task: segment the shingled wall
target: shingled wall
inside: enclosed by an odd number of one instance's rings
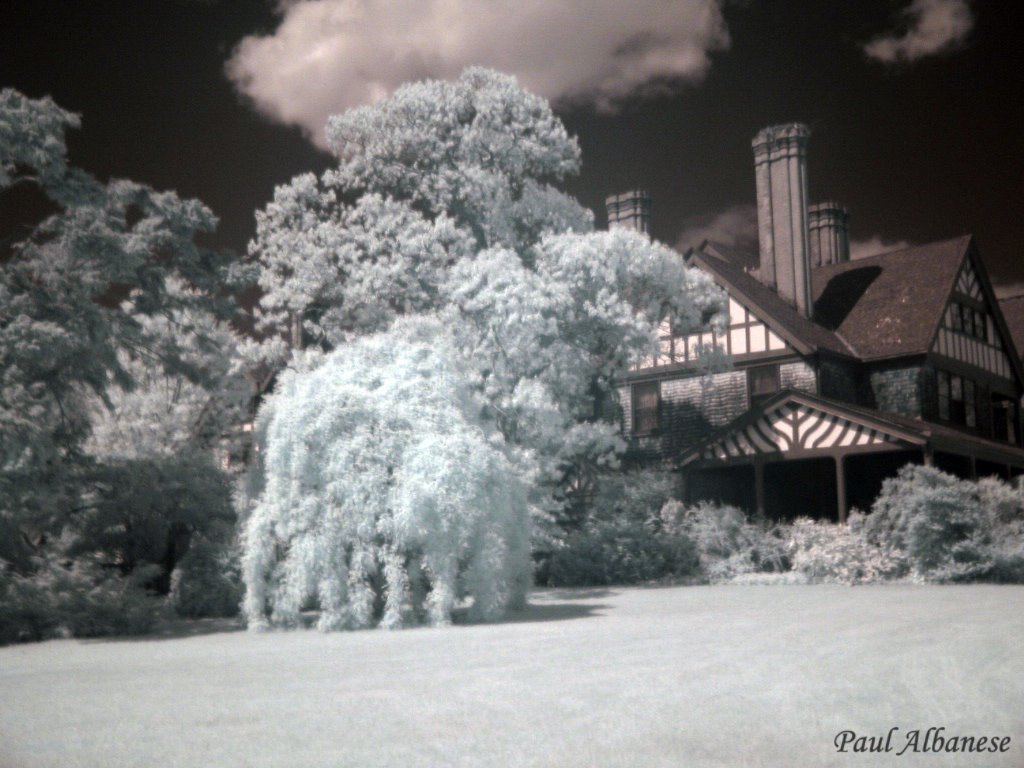
[[[663,379],[660,384],[661,407],[659,433],[655,435],[632,436],[632,393],[628,386],[620,388],[619,393],[623,416],[623,435],[630,441],[632,454],[638,458],[650,458],[679,451],[706,437],[713,430],[726,425],[746,411],[748,406],[747,379],[745,370],[733,370],[719,373]],[[816,389],[816,377],[814,369],[800,360],[783,363],[780,367],[780,385],[784,388],[791,388],[815,393]]]
[[[920,417],[922,408],[922,381],[924,377],[922,365],[909,365],[904,364],[900,365],[879,366],[871,369],[867,377],[868,391],[864,393],[864,403],[870,407],[911,417]]]

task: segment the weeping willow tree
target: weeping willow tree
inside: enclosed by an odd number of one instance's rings
[[[483,415],[486,407],[468,386],[439,322],[421,319],[399,323],[390,331],[360,340],[317,360],[314,370],[285,373],[276,394],[262,411],[262,467],[254,468],[263,481],[245,531],[244,575],[247,591],[243,608],[251,628],[297,625],[302,607],[312,601],[320,607],[319,629],[326,630],[379,626],[390,628],[425,621],[447,624],[458,600],[469,597],[471,619],[496,620],[506,609],[523,605],[530,580],[529,458],[511,448]]]

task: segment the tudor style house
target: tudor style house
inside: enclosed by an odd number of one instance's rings
[[[635,462],[656,462],[679,471],[685,500],[718,499],[772,517],[808,516],[844,521],[851,507],[867,509],[885,480],[907,462],[924,462],[965,477],[1024,475],[1021,411],[1024,377],[1020,357],[971,235],[854,260],[849,257],[846,210],[834,202],[807,205],[806,127],[797,123],[763,129],[753,140],[760,252],[753,255],[707,241],[684,253],[687,264],[705,271],[728,293],[728,327],[719,332],[679,336],[664,326],[657,357],[637,366],[620,390],[624,429]],[[609,226],[627,226],[646,231],[650,200],[640,191],[608,198]],[[699,350],[711,347],[728,353],[733,365],[724,371],[704,366]]]

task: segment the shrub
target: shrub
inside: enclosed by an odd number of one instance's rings
[[[164,601],[146,594],[140,585],[154,576],[155,567],[140,569],[127,578],[80,560],[66,567],[53,559],[39,564],[38,570],[30,576],[21,576],[12,572],[0,573],[0,643],[39,640],[57,637],[94,637],[98,636],[142,634],[152,629],[163,613]]]
[[[660,515],[665,532],[684,535],[694,542],[698,550],[701,568],[708,579],[713,582],[727,581],[741,574],[760,572],[778,572],[788,569],[787,553],[777,528],[765,523],[751,522],[743,511],[731,506],[701,502],[689,508],[676,501],[671,501],[662,508]]]
[[[1018,582],[1024,574],[1024,533],[1021,512],[1023,507],[1020,486],[1016,490],[995,479],[974,482],[955,478],[932,467],[907,465],[893,478],[886,480],[869,516],[864,519],[863,532],[868,541],[877,545],[900,550],[905,553],[910,573],[916,578],[926,581],[949,582],[986,579]]]
[[[635,520],[621,519],[595,522],[568,536],[565,546],[552,554],[548,568],[548,583],[553,586],[584,586],[639,583],[659,579],[682,579],[698,575],[700,570],[699,557],[694,543],[685,535],[663,533],[653,526]]]
[[[193,543],[174,571],[171,579],[170,602],[177,615],[188,618],[229,617],[237,615],[242,597],[242,587],[237,553],[204,540],[200,540]]]
[[[855,514],[851,518],[851,525],[842,525],[802,518],[785,527],[786,542],[793,571],[801,574],[810,582],[820,582],[853,584],[883,581],[900,575],[905,569],[904,558],[900,552],[870,543],[860,532],[863,516]]]
[[[561,546],[546,554],[538,571],[538,580],[553,586],[576,586],[641,583],[661,579],[685,579],[699,575],[699,562],[693,542],[685,535],[664,530],[658,512],[671,496],[673,481],[672,474],[655,470],[636,470],[625,472],[610,472],[597,476],[590,498],[580,508],[581,523],[567,534]]]

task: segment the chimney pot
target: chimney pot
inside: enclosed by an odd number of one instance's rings
[[[848,210],[835,201],[828,201],[808,206],[808,223],[810,242],[811,263],[813,267],[849,261]]]
[[[615,195],[606,197],[606,207],[609,229],[620,228],[632,229],[645,234],[649,234],[649,224],[651,204],[651,198],[647,190],[632,190]]]

